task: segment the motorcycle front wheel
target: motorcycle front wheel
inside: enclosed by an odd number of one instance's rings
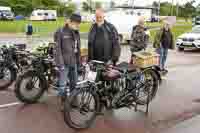
[[[97,112],[101,111],[100,110],[99,96],[94,93],[81,88],[74,91],[70,97],[70,98],[65,100],[64,109],[64,119],[66,124],[70,127],[74,129],[79,129],[77,130],[85,129],[89,128],[95,121],[97,116]]]
[[[15,87],[15,94],[18,99],[22,102],[28,104],[33,104],[38,102],[38,101],[42,96],[47,88],[47,82],[45,78],[45,77],[34,71],[32,71],[30,70],[19,76],[16,82]]]

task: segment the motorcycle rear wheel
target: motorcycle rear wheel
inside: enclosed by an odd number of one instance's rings
[[[12,83],[16,80],[17,76],[17,73],[14,67],[12,66],[10,66],[6,65],[5,67],[4,65],[2,69],[1,67],[0,74],[0,90],[4,90],[7,89],[11,84],[12,86]],[[9,79],[6,79],[5,81],[6,75],[9,76]]]
[[[138,93],[139,95],[135,98],[137,99],[136,103],[140,105],[145,105],[152,101],[155,97],[159,86],[159,79],[157,75],[154,71],[150,69],[147,69],[143,71],[142,74],[143,76],[144,74],[144,81],[145,79],[144,84],[145,84],[144,87],[143,88],[139,88]],[[145,85],[148,84],[149,84],[149,86]]]

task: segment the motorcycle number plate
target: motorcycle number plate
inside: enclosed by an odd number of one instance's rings
[[[97,72],[95,72],[89,71],[87,76],[87,80],[91,81],[95,81],[97,76]]]

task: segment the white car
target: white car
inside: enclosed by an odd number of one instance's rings
[[[183,34],[184,35],[179,36],[176,42],[177,47],[179,51],[184,51],[182,50],[190,48],[195,48],[199,49],[200,47],[200,26],[195,26],[192,30],[191,32]]]

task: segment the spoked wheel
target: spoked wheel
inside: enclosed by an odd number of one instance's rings
[[[10,66],[11,67],[5,66],[4,67],[0,69],[0,90],[7,89],[7,87],[9,87],[16,79],[17,74],[14,68]]]
[[[136,82],[136,87],[140,86],[142,87],[140,87],[136,90],[137,92],[136,94],[137,104],[142,105],[148,104],[148,103],[152,101],[155,96],[156,95],[159,84],[159,81],[157,75],[153,70],[149,69],[145,70],[144,70],[140,76],[140,77]],[[144,85],[141,85],[142,84]]]
[[[78,81],[82,81],[85,80],[85,75],[86,74],[82,73],[78,75]]]
[[[81,81],[85,80],[86,76],[85,78],[86,74],[86,73],[84,69],[82,68],[83,69],[79,70],[78,75],[78,81]]]
[[[32,104],[38,102],[38,101],[44,93],[47,88],[46,81],[42,76],[40,76],[36,73],[32,71],[29,71],[23,74],[24,75],[19,76],[18,80],[16,81],[15,92],[17,98],[21,101],[28,104]]]
[[[100,109],[99,100],[98,96],[92,92],[82,89],[78,90],[75,90],[72,94],[69,99],[66,99],[64,109],[64,119],[67,125],[72,128],[77,129],[85,129],[90,127],[95,120],[97,115],[97,113]]]

